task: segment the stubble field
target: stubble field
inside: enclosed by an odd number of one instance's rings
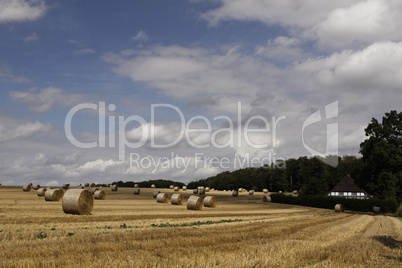
[[[106,188],[106,200],[95,200],[92,215],[82,216],[64,214],[61,202],[46,202],[43,197],[37,197],[36,191],[22,192],[22,187],[9,187],[1,186],[0,191],[0,267],[267,267],[402,267],[402,219],[388,216],[350,213],[335,213],[331,210],[302,207],[262,202],[263,193],[256,193],[252,196],[242,192],[239,197],[233,198],[230,192],[211,192],[206,194],[217,196],[217,208],[204,208],[200,211],[188,211],[185,205],[158,204],[152,196],[153,189],[141,189],[141,195],[133,195],[133,189],[121,188],[115,193]],[[171,196],[175,191],[168,189],[157,189]],[[181,191],[186,201],[192,191]]]

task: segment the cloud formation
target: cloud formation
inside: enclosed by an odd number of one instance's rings
[[[269,1],[251,0],[247,1],[237,0],[221,0],[222,5],[219,8],[208,11],[200,16],[212,26],[218,26],[220,22],[230,20],[253,21],[259,21],[269,25],[279,25],[287,29],[290,34],[305,38],[309,40],[317,40],[320,47],[333,49],[358,48],[375,42],[386,41],[401,41],[402,34],[399,30],[402,26],[402,21],[399,15],[402,11],[402,3],[397,0],[355,0],[315,1],[311,0],[299,1],[293,1],[289,0],[281,1]]]
[[[39,113],[43,113],[48,111],[52,109],[56,105],[60,105],[66,107],[73,106],[80,103],[84,101],[82,95],[80,94],[69,93],[59,88],[50,87],[41,90],[38,92],[33,92],[11,91],[9,96],[14,100],[26,104],[30,110]]]
[[[132,37],[132,40],[137,41],[146,41],[148,39],[148,35],[143,31],[141,31],[143,30],[139,31],[136,35]]]
[[[27,36],[24,38],[24,42],[30,42],[37,41],[39,38],[38,34],[35,32],[31,34],[32,35]]]
[[[34,21],[39,19],[44,16],[48,8],[44,0],[0,0],[0,23],[15,22],[30,21]]]

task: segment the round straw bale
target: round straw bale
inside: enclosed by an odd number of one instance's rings
[[[38,190],[40,187],[40,185],[38,184],[36,184],[32,186],[33,191],[34,190]]]
[[[23,187],[23,191],[30,191],[31,190],[31,186],[29,185],[24,185]]]
[[[97,190],[93,193],[94,199],[104,200],[106,195],[105,191],[101,190]]]
[[[380,207],[378,206],[374,206],[373,209],[373,213],[376,214],[380,213]]]
[[[110,184],[106,184],[106,187],[110,187]]]
[[[293,192],[294,195],[297,195],[298,193],[297,189],[296,191],[295,189]]]
[[[211,190],[209,189],[211,188],[207,187],[205,188],[205,192],[209,192]]]
[[[134,188],[138,188],[140,186],[138,184],[134,184]]]
[[[183,196],[180,194],[173,194],[171,197],[171,204],[174,205],[182,205],[183,203]]]
[[[233,197],[237,197],[238,195],[238,191],[233,191],[232,194]]]
[[[199,195],[205,195],[205,190],[204,189],[200,189],[199,191]]]
[[[167,203],[168,201],[168,195],[165,193],[159,193],[157,196],[157,203]]]
[[[216,200],[215,196],[206,196],[204,199],[203,204],[204,202],[204,207],[210,207],[215,208],[216,206]]]
[[[96,187],[96,184],[94,183],[92,183],[91,182],[90,187]]]
[[[76,187],[79,189],[84,189],[84,186],[80,185],[82,186]]]
[[[118,185],[113,185],[111,190],[114,191],[118,191]]]
[[[175,188],[174,186],[174,191],[179,191],[180,189],[180,188],[176,186]]]
[[[263,195],[263,202],[271,202],[271,197],[269,195],[265,195],[264,197]]]
[[[186,191],[187,189],[186,185],[185,187],[184,185],[182,188],[183,191]]]
[[[238,191],[240,194],[243,190],[243,188],[239,188]]]
[[[282,191],[279,191],[280,194],[282,194]]]
[[[344,205],[342,204],[336,204],[335,207],[335,212],[344,212]]]
[[[203,205],[203,199],[200,197],[192,195],[193,196],[190,196],[187,202],[187,209],[190,210],[201,210]]]
[[[249,193],[249,195],[253,195],[254,194],[254,190],[250,190]]]
[[[90,191],[92,194],[93,194],[100,189],[96,187],[95,188],[91,188]]]
[[[27,184],[31,187],[34,185],[31,183]]]
[[[134,195],[139,195],[140,193],[140,188],[135,188],[134,191]]]
[[[151,188],[156,188],[155,184],[153,184],[152,183]]]
[[[170,189],[174,189],[174,185],[170,185]]]
[[[45,193],[45,201],[59,201],[63,196],[64,192],[60,189],[47,189]]]
[[[70,184],[64,184],[62,188],[67,190],[68,189],[70,188]]]
[[[153,194],[153,198],[157,198],[157,195],[161,192],[159,191],[154,191]]]
[[[83,186],[88,187],[91,185],[89,183],[84,183],[86,184]]]
[[[37,196],[44,196],[46,191],[48,190],[45,188],[39,188],[37,191]]]
[[[198,189],[194,189],[193,192],[193,194],[198,194]]]
[[[268,189],[263,189],[263,193],[268,193],[269,192]]]
[[[94,200],[94,198],[90,191],[83,189],[71,189],[66,192],[63,199],[62,204],[63,209],[64,213],[68,214],[87,215],[91,214],[93,206]]]
[[[78,185],[75,187],[80,188],[82,187],[82,184],[76,184]]]

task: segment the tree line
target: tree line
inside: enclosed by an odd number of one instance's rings
[[[237,189],[241,187],[260,191],[265,188],[273,192],[299,190],[300,195],[326,195],[348,173],[357,185],[378,199],[396,199],[400,204],[402,200],[402,113],[393,110],[384,115],[381,122],[373,118],[365,130],[366,140],[360,144],[360,152],[363,157],[349,156],[328,156],[324,159],[317,157],[308,158],[304,156],[297,159],[289,159],[280,165],[265,166],[257,168],[247,168],[231,172],[227,171],[211,177],[192,182],[187,186],[191,188],[201,185],[221,190]],[[337,160],[339,165],[333,166],[326,163],[336,163]]]

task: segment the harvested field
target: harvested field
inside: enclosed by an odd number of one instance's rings
[[[214,210],[206,209],[199,211],[186,210],[186,202],[192,191],[181,193],[185,198],[184,206],[173,206],[168,203],[159,205],[153,197],[154,189],[141,188],[141,195],[133,195],[133,188],[121,188],[116,192],[103,188],[108,198],[104,200],[94,200],[92,215],[72,215],[64,214],[61,202],[46,202],[36,195],[36,191],[22,192],[20,187],[1,186],[0,191],[0,267],[171,267],[400,267],[402,260],[402,219],[382,215],[346,213],[336,213],[332,210],[320,209],[262,202],[263,193],[256,192],[251,196],[245,193],[233,198],[231,192],[214,191],[208,194],[215,196],[219,205]],[[175,193],[173,189],[159,189],[170,196]]]

